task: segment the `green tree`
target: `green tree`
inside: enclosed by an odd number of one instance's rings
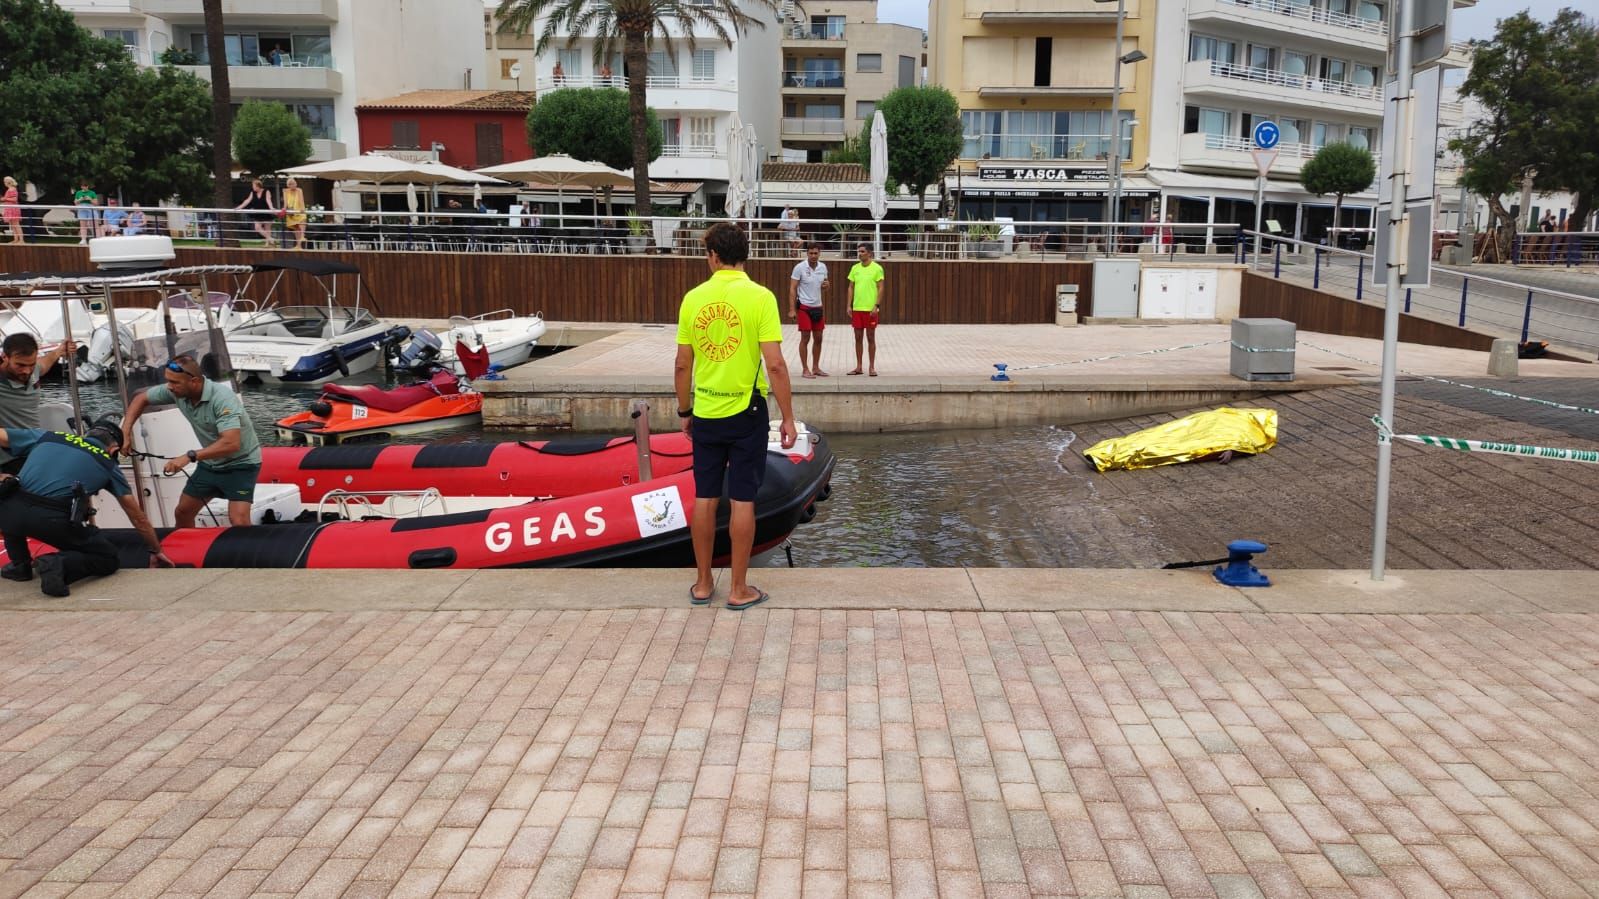
[[[857,135],[847,135],[840,145],[824,154],[824,161],[828,163],[855,164],[867,167],[870,163],[870,121],[867,121]]]
[[[1599,190],[1599,147],[1592,138],[1593,123],[1599,119],[1599,28],[1574,10],[1564,9],[1546,26],[1523,12],[1500,20],[1493,40],[1473,42],[1473,62],[1459,93],[1480,103],[1484,114],[1449,145],[1463,158],[1462,184],[1488,202],[1495,239],[1485,257],[1504,260],[1517,222],[1503,199],[1530,177],[1535,188],[1548,192],[1568,190],[1578,194],[1574,216],[1584,222]]]
[[[675,42],[685,43],[691,51],[696,48],[695,28],[708,31],[730,48],[734,37],[750,27],[766,27],[759,14],[775,14],[781,0],[502,0],[497,12],[502,33],[525,35],[542,19],[542,27],[535,45],[535,54],[541,56],[558,35],[565,33],[564,46],[571,47],[584,37],[593,37],[596,68],[613,56],[620,37],[628,87],[632,150],[631,159],[635,180],[635,210],[651,209],[648,166],[651,159],[646,94],[649,49],[654,42],[675,54]]]
[[[895,88],[877,104],[877,111],[882,111],[887,129],[888,159],[888,174],[894,181],[908,186],[917,194],[919,219],[925,219],[925,187],[937,183],[964,146],[957,99],[945,87],[929,86]],[[868,163],[870,154],[868,136],[866,140]]]
[[[102,192],[120,189],[138,199],[155,202],[175,195],[191,200],[202,187],[191,162],[207,153],[203,123],[193,120],[193,110],[207,101],[204,82],[174,70],[139,70],[120,43],[98,38],[76,24],[71,14],[44,0],[0,0],[0,171],[37,185],[46,201],[65,202],[78,179],[90,179]]]
[[[1340,142],[1325,145],[1304,165],[1300,175],[1300,182],[1307,191],[1317,196],[1335,195],[1333,228],[1341,227],[1341,208],[1345,195],[1369,189],[1376,175],[1375,161],[1369,150],[1347,143]]]
[[[577,159],[597,162],[620,170],[634,166],[633,144],[628,92],[615,88],[587,88],[553,91],[540,98],[528,113],[527,132],[531,144],[539,154],[565,154]],[[654,110],[646,108],[646,161],[653,161],[661,155],[663,144],[663,132]]]
[[[232,125],[233,156],[257,178],[305,163],[311,154],[310,131],[288,107],[276,102],[252,100],[242,105]]]

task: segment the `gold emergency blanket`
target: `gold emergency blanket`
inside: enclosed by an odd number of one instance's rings
[[[1263,452],[1275,445],[1277,436],[1277,411],[1272,409],[1222,407],[1214,410],[1197,413],[1124,436],[1104,440],[1085,450],[1085,455],[1100,473],[1112,469],[1135,470],[1198,460],[1229,451],[1251,454]]]

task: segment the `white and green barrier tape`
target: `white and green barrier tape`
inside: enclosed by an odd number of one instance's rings
[[[1215,340],[1143,351],[1123,353],[1059,362],[1007,367],[1006,371],[1015,372],[1040,369],[1142,356],[1161,354],[1228,343],[1228,340]]]
[[[1398,373],[1424,380],[1477,391],[1502,398],[1518,400],[1560,410],[1599,415],[1599,409],[1562,403],[1513,393],[1501,390],[1402,370]],[[1358,362],[1368,366],[1380,368],[1380,364],[1357,356],[1320,346],[1304,340],[1297,340],[1299,344],[1314,350]]]
[[[1560,461],[1568,461],[1599,465],[1599,450],[1575,449],[1486,441],[1431,435],[1394,434],[1380,416],[1374,415],[1371,419],[1378,429],[1380,443],[1389,442],[1396,440],[1472,453],[1481,453]]]

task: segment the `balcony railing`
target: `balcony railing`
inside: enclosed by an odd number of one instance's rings
[[[781,122],[781,131],[785,134],[807,134],[837,136],[845,135],[845,119],[838,118],[784,117]]]
[[[720,155],[718,148],[713,144],[691,144],[669,143],[663,145],[661,154],[663,158],[714,158]]]
[[[1106,160],[1110,153],[1112,137],[1107,134],[1045,134],[984,133],[975,135],[967,135],[962,156],[969,159],[986,157],[995,159],[1072,160]],[[1123,159],[1130,155],[1131,142],[1124,138]]]
[[[1203,134],[1205,149],[1248,153],[1256,149],[1252,139],[1237,136],[1212,134]],[[1307,143],[1281,141],[1274,148],[1280,158],[1307,160],[1315,156],[1321,147]]]
[[[1378,87],[1320,78],[1278,70],[1260,68],[1214,60],[1202,61],[1208,63],[1210,73],[1215,76],[1312,92],[1334,94],[1361,100],[1378,100],[1379,96]]]
[[[1381,19],[1368,19],[1322,8],[1309,3],[1294,2],[1290,0],[1219,0],[1219,2],[1239,7],[1260,10],[1284,16],[1356,31],[1378,36],[1386,36],[1388,32],[1387,22]]]
[[[815,89],[842,89],[846,86],[843,72],[813,72],[790,70],[785,70],[783,74],[783,87],[790,88]]]
[[[627,90],[629,85],[626,77],[613,75],[608,77],[596,75],[582,76],[563,76],[559,78],[547,75],[536,80],[535,87],[540,92],[569,88],[612,88]],[[651,75],[646,78],[646,89],[707,89],[736,91],[736,82],[727,80],[696,78],[679,74],[675,75]]]
[[[228,58],[229,67],[288,68],[337,68],[330,53],[304,53],[302,54],[280,54],[279,62],[275,63],[268,57],[257,56],[253,57],[244,56]],[[196,65],[209,66],[209,58],[207,54],[201,53],[196,56]]]
[[[788,39],[800,40],[845,41],[845,30],[843,25],[833,26],[796,24],[789,27],[785,35]]]

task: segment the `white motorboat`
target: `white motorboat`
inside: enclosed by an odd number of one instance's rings
[[[254,272],[275,272],[277,276],[258,312],[225,333],[233,371],[268,384],[320,385],[333,379],[372,369],[384,358],[386,345],[404,338],[408,330],[384,322],[362,302],[364,286],[356,266],[317,260],[288,259],[252,265]],[[325,292],[325,302],[317,305],[277,305],[271,298],[289,271],[309,275]],[[342,303],[339,296],[339,275],[355,275],[354,304]]]
[[[424,329],[412,333],[411,340],[396,356],[395,367],[411,370],[436,365],[450,369],[458,376],[468,376],[468,372],[459,356],[458,346],[465,346],[469,352],[487,352],[487,367],[493,372],[528,362],[538,341],[546,332],[547,326],[541,314],[518,316],[514,310],[507,308],[473,317],[451,316],[448,330],[437,333]]]

